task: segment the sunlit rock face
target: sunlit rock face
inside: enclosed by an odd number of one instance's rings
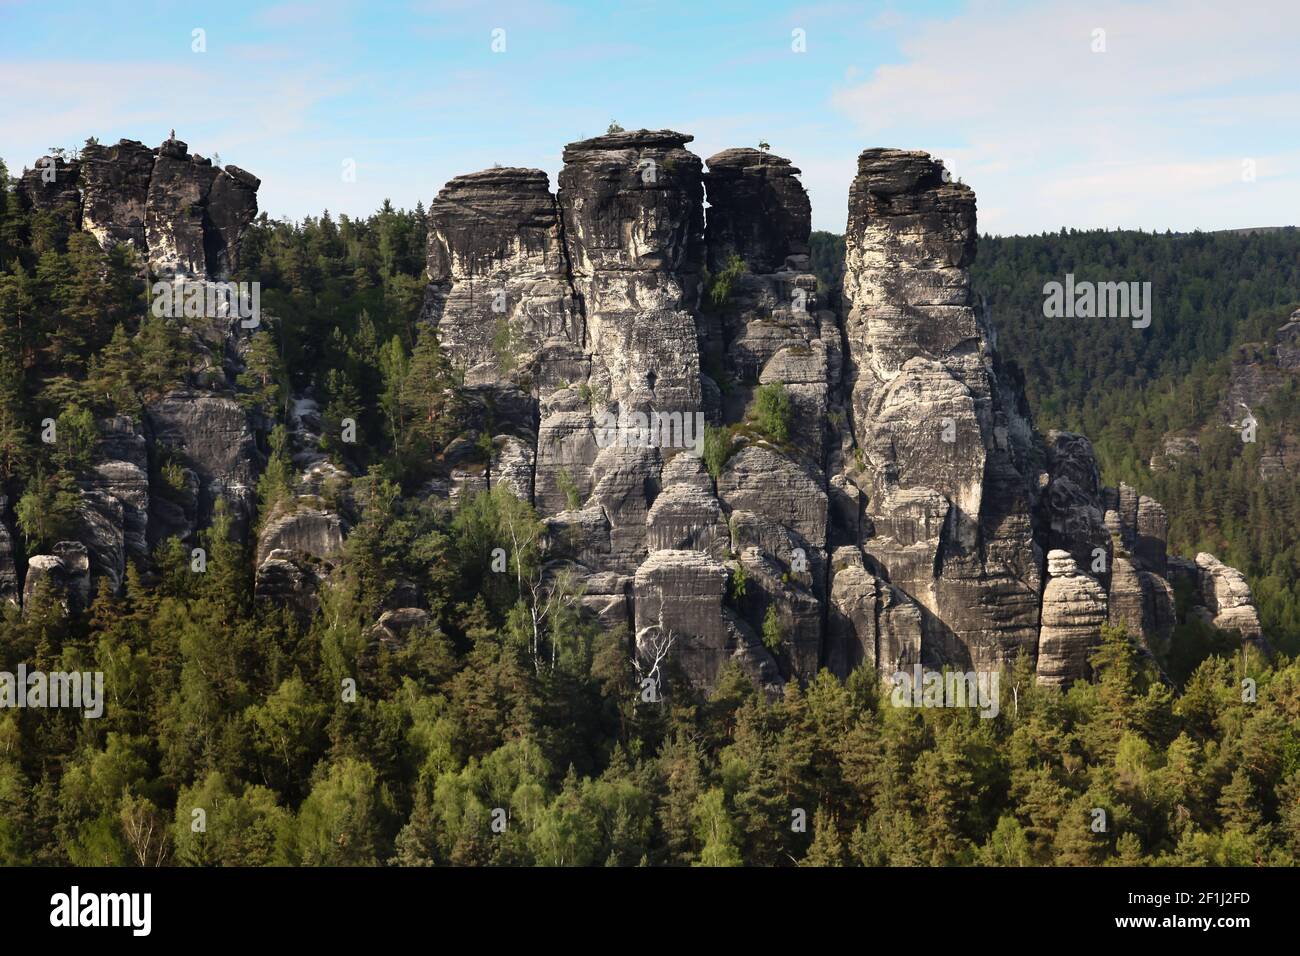
[[[843,298],[827,299],[808,263],[810,205],[792,162],[761,149],[727,149],[700,163],[681,132],[636,130],[569,144],[555,194],[538,170],[497,168],[452,179],[431,207],[426,315],[473,393],[496,409],[488,459],[451,476],[453,500],[500,483],[533,502],[547,523],[550,556],[586,585],[582,604],[606,626],[629,628],[629,653],[652,656],[668,642],[692,685],[707,687],[733,662],[769,691],[827,668],[842,676],[862,665],[889,671],[919,663],[995,668],[1026,654],[1044,682],[1063,685],[1085,676],[1104,623],[1121,624],[1146,648],[1161,653],[1173,628],[1173,606],[1164,509],[1127,487],[1104,488],[1092,447],[1082,435],[1033,433],[1020,377],[1000,363],[990,322],[971,293],[969,271],[976,245],[975,196],[926,153],[881,149],[863,151],[850,196]],[[632,440],[637,413],[696,413],[731,433],[715,480],[691,448]],[[781,386],[792,408],[788,440],[773,440],[753,430],[748,411],[762,386]],[[1246,623],[1232,588],[1197,566],[1192,573],[1206,615]]]
[[[111,146],[89,142],[73,162],[45,157],[22,176],[18,188],[21,199],[37,209],[64,215],[70,228],[88,231],[106,249],[119,244],[130,244],[155,277],[218,281],[226,279],[239,267],[239,246],[246,230],[257,214],[258,178],[234,165],[219,168],[209,159],[190,153],[186,143],[173,138],[152,149],[137,141],[124,139]]]
[[[1100,628],[1107,618],[1107,597],[1100,584],[1092,577],[1083,573],[1074,559],[1066,551],[1054,550],[1048,556],[1048,582],[1043,594],[1042,623],[1037,662],[1037,675],[1040,683],[1059,686],[1066,685],[1089,674],[1089,657],[1100,643]]]
[[[970,188],[950,181],[942,165],[925,153],[873,148],[862,153],[850,196],[846,252],[844,327],[855,458],[845,463],[844,480],[860,493],[864,511],[861,545],[874,569],[923,607],[923,658],[995,666],[1036,647],[1042,558],[1031,516],[1030,434],[1016,395],[1001,379],[992,337],[971,292],[968,269],[975,255],[975,199]]]

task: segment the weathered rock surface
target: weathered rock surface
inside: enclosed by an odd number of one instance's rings
[[[432,206],[426,315],[477,395],[527,395],[533,405],[495,418],[464,439],[465,450],[492,440],[490,460],[447,452],[452,501],[502,481],[534,503],[547,523],[550,557],[584,581],[583,605],[610,628],[630,620],[643,658],[673,633],[673,652],[694,684],[707,686],[734,656],[761,685],[869,664],[884,670],[925,663],[999,667],[1029,653],[1046,683],[1064,684],[1083,675],[1103,622],[1121,623],[1159,654],[1174,625],[1165,511],[1129,487],[1103,488],[1092,446],[1081,435],[1033,433],[1020,375],[1001,365],[988,318],[972,294],[968,272],[976,242],[974,195],[924,152],[865,150],[850,196],[843,312],[821,299],[808,263],[809,203],[789,160],[750,149],[724,150],[702,165],[679,132],[638,130],[599,137],[567,146],[555,196],[540,171],[504,167],[455,178]],[[633,415],[656,413],[704,414],[713,426],[737,426],[716,482],[680,447],[637,441]],[[791,441],[781,445],[761,440],[743,423],[758,385],[782,385],[792,405]],[[746,266],[720,298],[701,297],[702,270],[719,273],[735,256]],[[771,616],[782,634],[774,656],[756,636]],[[744,595],[730,601],[727,579],[744,573]]]
[[[81,153],[82,228],[94,235],[104,249],[122,243],[128,243],[143,256],[148,252],[145,224],[146,206],[156,153],[139,142],[124,139],[114,146],[95,144],[86,146]]]
[[[636,571],[634,588],[636,645],[641,659],[653,659],[656,649],[671,645],[671,651],[693,684],[711,687],[726,663],[734,661],[760,686],[775,690],[782,682],[776,663],[754,632],[724,601],[729,576],[726,566],[697,551],[655,551]]]
[[[866,519],[873,532],[862,544],[886,578],[925,607],[925,655],[932,659],[994,665],[1009,662],[1022,650],[1032,653],[1037,643],[1041,552],[1030,521],[1029,430],[1014,395],[1005,394],[990,336],[970,289],[969,268],[975,252],[975,203],[970,188],[950,181],[940,164],[923,152],[864,150],[851,188],[844,288],[848,311],[844,320],[853,432],[862,464],[846,476],[866,492]]]
[[[772,274],[785,266],[787,256],[807,254],[811,220],[811,207],[805,191],[797,178],[800,172],[789,160],[758,149],[736,148],[722,151],[707,159],[708,170],[704,178],[708,198],[707,225],[708,266],[714,273],[723,269],[731,255],[740,255],[751,272]]]
[[[245,534],[254,513],[256,477],[265,463],[253,435],[247,412],[232,396],[180,388],[149,405],[145,412],[146,433],[155,457],[162,457],[183,470],[187,478],[184,489],[171,489],[171,498],[155,496],[151,502],[149,533],[151,545],[172,536],[186,537],[210,523],[217,498],[226,498],[237,534]]]
[[[48,589],[49,598],[57,601],[67,613],[77,613],[87,608],[92,594],[90,557],[85,545],[75,541],[56,542],[49,554],[34,555],[29,559],[23,594],[24,612],[33,607],[33,598],[39,591]]]
[[[1100,643],[1100,629],[1108,615],[1106,594],[1096,580],[1082,572],[1074,559],[1067,551],[1055,550],[1049,553],[1047,569],[1048,581],[1043,594],[1041,635],[1038,649],[1037,676],[1040,683],[1062,686],[1087,676],[1089,672],[1089,656]]]
[[[310,508],[296,508],[286,513],[272,514],[267,521],[259,537],[257,551],[257,560],[259,564],[274,550],[294,551],[325,559],[336,557],[341,552],[344,541],[344,525],[339,515],[329,511]]]
[[[412,633],[429,626],[431,618],[427,610],[413,607],[404,607],[384,612],[377,622],[370,630],[368,635],[371,640],[393,648],[405,647]]]
[[[226,279],[238,266],[240,240],[257,212],[256,193],[261,180],[234,165],[219,170],[207,159],[189,153],[187,144],[173,138],[151,150],[138,141],[122,139],[117,145],[88,144],[76,161],[41,159],[35,169],[25,171],[17,188],[22,201],[34,209],[63,215],[70,229],[85,229],[105,248],[122,243],[131,244],[158,278]]]
[[[319,607],[319,588],[328,580],[331,569],[329,564],[299,550],[271,549],[257,566],[254,583],[255,599],[275,607],[289,607],[301,623],[307,622]]]
[[[80,163],[76,161],[66,161],[60,157],[46,156],[37,161],[35,168],[23,170],[16,185],[16,193],[21,204],[34,212],[49,214],[63,221],[70,230],[79,226],[81,212],[81,196],[77,183],[80,172]]]
[[[569,283],[567,258],[561,239],[559,212],[545,173],[534,169],[499,168],[457,177],[447,184],[431,205],[428,244],[429,291],[426,301],[426,317],[437,324],[440,341],[455,363],[466,369],[468,382],[487,383],[530,369],[541,346],[553,340],[582,345],[581,317]]]
[[[1200,585],[1199,592],[1210,623],[1222,630],[1239,632],[1243,639],[1256,639],[1262,636],[1262,630],[1250,587],[1241,572],[1224,564],[1212,554],[1202,552],[1197,554],[1195,562],[1199,572]]]

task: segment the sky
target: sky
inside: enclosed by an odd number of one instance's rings
[[[54,147],[131,138],[156,146],[174,129],[191,151],[241,166],[260,177],[259,206],[274,218],[335,213],[367,216],[388,199],[401,208],[429,202],[449,178],[496,164],[544,168],[554,184],[564,143],[603,133],[612,120],[627,128],[670,128],[695,135],[689,147],[704,159],[723,148],[766,143],[800,168],[812,202],[814,228],[842,231],[857,154],[874,145],[925,149],[976,190],[980,231],[1006,235],[1072,228],[1216,229],[1295,224],[1300,216],[1300,4],[1293,0],[1213,0],[973,2],[941,0],[790,4],[764,0],[618,3],[614,0],[428,0],[262,4],[92,0],[0,0],[0,154],[15,174]]]

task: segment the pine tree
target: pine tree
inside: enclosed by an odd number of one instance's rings
[[[451,402],[448,392],[453,383],[450,365],[440,347],[435,328],[426,325],[420,331],[400,393],[400,407],[409,416],[408,437],[428,454],[433,452],[447,437],[454,423],[450,420]]]
[[[89,404],[135,416],[139,415],[142,407],[137,391],[138,363],[134,348],[121,323],[115,326],[110,340],[91,360],[84,386],[86,397]]]
[[[823,807],[817,807],[813,820],[813,841],[806,855],[801,862],[801,866],[818,867],[841,867],[845,865],[845,849],[834,816]]]
[[[274,337],[270,331],[263,329],[253,334],[244,360],[246,369],[237,376],[237,384],[246,391],[240,395],[240,403],[250,408],[262,409],[274,418],[280,417],[284,411],[282,404],[288,393],[286,375]]]
[[[78,489],[71,475],[62,471],[48,474],[38,465],[24,493],[20,498],[15,508],[16,523],[23,534],[31,553],[40,552],[67,536],[72,529],[80,499]]]

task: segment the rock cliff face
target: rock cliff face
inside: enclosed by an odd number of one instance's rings
[[[123,139],[116,146],[87,145],[73,163],[46,156],[33,169],[25,171],[18,184],[19,198],[33,208],[63,216],[71,229],[86,229],[105,247],[127,242],[139,252],[155,277],[221,280],[238,267],[238,247],[244,232],[257,213],[256,194],[261,180],[232,165],[219,170],[206,158],[190,154],[186,143],[172,138],[153,150],[136,141]]]
[[[1189,562],[1168,556],[1165,509],[1126,486],[1104,488],[1089,440],[1069,433],[1035,434],[1017,372],[1001,363],[990,318],[972,293],[968,270],[976,252],[975,195],[924,152],[866,149],[850,192],[843,301],[826,301],[809,266],[810,203],[791,162],[761,150],[728,149],[702,162],[680,132],[636,130],[569,144],[554,194],[543,171],[499,167],[453,178],[431,204],[423,317],[463,376],[467,431],[448,446],[429,490],[455,503],[499,484],[533,504],[547,524],[549,557],[583,584],[582,605],[609,628],[626,627],[630,649],[651,669],[666,651],[700,689],[733,663],[768,692],[827,668],[842,676],[865,664],[886,672],[916,664],[995,668],[1028,654],[1042,682],[1062,686],[1085,675],[1103,623],[1122,624],[1155,655],[1166,651],[1174,623],[1173,584],[1184,581],[1198,615],[1257,641],[1260,627],[1244,578],[1206,553]],[[233,385],[248,332],[220,320],[195,330],[204,372],[133,419],[104,421],[76,538],[29,560],[24,594],[48,582],[74,611],[100,579],[118,588],[128,562],[172,535],[193,542],[225,499],[240,535],[257,530],[257,599],[309,617],[345,546],[348,475],[319,453],[320,413],[310,395],[294,396],[288,452],[299,475],[293,499],[268,516],[254,514],[254,489],[266,457]],[[92,233],[103,245],[130,243],[158,276],[220,280],[238,265],[240,237],[256,210],[257,179],[232,166],[220,171],[173,140],[153,150],[128,140],[56,164],[53,183],[30,171],[18,186],[25,201]],[[431,620],[420,594],[399,581],[369,637],[396,647]],[[747,412],[760,387],[781,385],[790,403],[787,439],[754,427]],[[19,593],[11,536],[0,527],[0,597]],[[1293,360],[1293,334],[1279,335],[1278,362]],[[708,470],[701,456],[705,423],[715,430]]]
[[[970,188],[949,181],[941,165],[922,153],[867,149],[851,189],[845,279],[848,383],[856,457],[843,477],[858,489],[863,505],[862,546],[873,569],[917,601],[923,609],[922,658],[983,666],[1006,663],[1037,645],[1042,556],[1031,521],[1031,438],[1016,399],[1000,378],[992,337],[971,292],[968,269],[975,252],[975,201]]]
[[[552,554],[586,580],[585,604],[608,626],[626,622],[643,656],[668,641],[692,682],[707,687],[730,659],[768,688],[827,666],[840,675],[865,662],[887,671],[916,662],[992,668],[1028,653],[1046,683],[1065,684],[1084,675],[1104,622],[1122,623],[1153,652],[1165,649],[1174,620],[1164,510],[1128,488],[1105,489],[1088,439],[1068,434],[1035,435],[1016,374],[1001,364],[990,322],[971,292],[969,271],[976,244],[974,195],[924,152],[865,150],[850,196],[844,302],[821,302],[807,261],[810,204],[790,161],[753,149],[726,150],[701,163],[678,132],[639,130],[595,138],[567,146],[556,195],[537,170],[494,169],[453,179],[432,206],[427,314],[469,383],[498,393],[525,392],[531,412],[500,426],[481,487],[501,479],[533,502],[550,525]],[[731,426],[727,456],[714,480],[695,454],[665,442],[634,440],[627,420],[638,413],[701,413],[712,426]],[[1193,574],[1197,602],[1211,619],[1251,632],[1248,597],[1207,565]],[[792,400],[792,440],[776,444],[741,424],[758,385],[780,383]],[[745,264],[722,298],[701,294],[703,278],[725,272],[737,257]],[[758,636],[774,618],[780,640],[767,647]]]

